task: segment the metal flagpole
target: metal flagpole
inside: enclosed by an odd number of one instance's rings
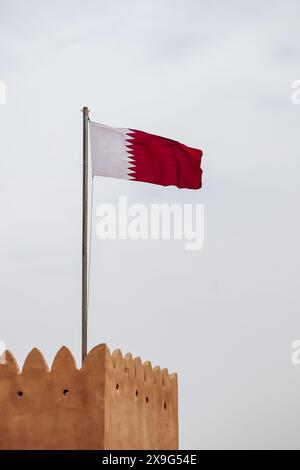
[[[83,194],[82,217],[82,362],[87,355],[87,336],[88,314],[88,131],[89,111],[88,107],[84,107],[82,111],[83,113]]]

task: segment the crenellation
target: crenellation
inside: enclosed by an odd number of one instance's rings
[[[87,355],[81,368],[77,368],[73,353],[64,345],[54,357],[50,371],[42,353],[35,347],[26,357],[21,373],[14,357],[9,351],[5,351],[5,363],[0,365],[0,449],[129,449],[133,448],[148,449],[175,449],[178,445],[177,375],[157,366],[153,368],[150,360],[143,363],[140,357],[135,358],[129,353],[123,355],[119,348],[111,353],[104,343],[93,348]]]
[[[33,348],[27,356],[24,362],[22,370],[22,375],[31,374],[29,373],[36,372],[48,372],[49,370],[48,366],[44,357],[42,353],[37,348]]]

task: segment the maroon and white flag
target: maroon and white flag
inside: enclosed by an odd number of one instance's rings
[[[91,137],[92,175],[113,177],[150,183],[166,186],[173,185],[179,188],[198,189],[202,187],[202,172],[201,165],[202,151],[192,148],[173,140],[133,129],[115,128],[93,122],[90,123]]]

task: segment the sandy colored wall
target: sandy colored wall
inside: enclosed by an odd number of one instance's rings
[[[0,366],[0,449],[97,449],[104,445],[104,373],[103,348],[91,352],[82,369],[77,370],[73,356],[67,348],[63,348],[57,353],[50,372],[42,355],[36,348],[27,357],[21,373],[19,373],[17,364],[11,354],[6,354],[7,364]]]
[[[112,355],[107,357],[106,376],[105,449],[109,449],[174,449],[178,449],[178,407],[177,378],[176,374],[169,375],[167,369],[161,370],[158,366],[153,369],[150,362],[142,363],[140,358],[133,359],[130,353],[123,358],[120,350],[116,350]]]
[[[178,445],[177,377],[157,368],[152,369],[150,362],[143,365],[139,358],[133,359],[130,353],[123,358],[119,349],[111,355],[106,345],[98,345],[88,354],[81,369],[77,369],[74,359],[70,351],[65,346],[57,353],[50,371],[40,351],[35,349],[27,356],[21,373],[11,353],[5,352],[6,364],[0,364],[0,449],[170,449],[176,449]]]

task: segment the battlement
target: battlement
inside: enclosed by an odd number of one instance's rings
[[[139,357],[133,358],[130,353],[123,356],[119,348],[111,354],[105,343],[93,348],[86,357],[82,367],[78,370],[73,356],[68,348],[62,347],[55,356],[50,371],[42,354],[38,349],[34,349],[28,354],[21,372],[15,359],[9,351],[5,352],[0,365],[0,449],[137,449],[162,450],[178,448],[178,394],[177,375],[168,373],[167,369],[153,368],[150,361],[143,363]]]

